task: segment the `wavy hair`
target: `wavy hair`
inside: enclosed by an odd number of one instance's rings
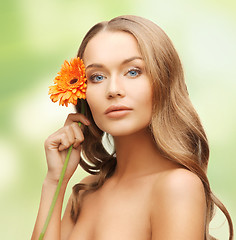
[[[226,217],[229,225],[229,240],[233,240],[233,226],[232,221],[228,212],[224,205],[213,194],[206,174],[209,157],[209,148],[207,138],[199,118],[191,103],[184,78],[183,70],[180,59],[170,39],[160,27],[148,20],[137,16],[128,15],[114,18],[112,20],[99,23],[92,27],[85,36],[78,51],[78,57],[82,58],[86,47],[89,41],[98,33],[102,31],[123,31],[133,35],[137,41],[142,56],[146,64],[146,69],[151,79],[153,88],[153,111],[150,129],[158,149],[163,156],[196,174],[201,180],[204,186],[207,206],[205,230],[205,240],[211,240],[216,239],[209,234],[209,225],[214,215],[215,206],[219,207]],[[90,126],[84,129],[85,140],[82,145],[82,156],[80,162],[81,167],[88,173],[98,176],[98,181],[88,184],[77,183],[73,188],[73,196],[71,214],[71,218],[75,223],[78,218],[82,202],[79,199],[79,193],[82,189],[86,193],[96,190],[102,186],[106,180],[114,173],[116,166],[116,158],[115,149],[111,154],[106,150],[103,143],[104,132],[98,128],[93,119],[90,109],[86,100],[85,101],[86,109],[85,114],[91,122]],[[81,105],[80,100],[75,108],[80,113]]]

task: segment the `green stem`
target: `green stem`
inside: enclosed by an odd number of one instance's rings
[[[45,222],[42,230],[38,240],[43,240],[44,236],[51,218],[58,196],[60,192],[61,187],[64,177],[68,164],[70,156],[72,151],[73,145],[71,145],[69,149],[62,169],[58,184],[55,192],[53,198],[48,214],[48,215]],[[84,114],[85,109],[84,102],[81,98],[81,113]],[[81,126],[81,124],[79,121],[79,126]]]

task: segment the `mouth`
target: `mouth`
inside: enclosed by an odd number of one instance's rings
[[[122,105],[111,105],[110,107],[106,109],[105,114],[106,115],[112,118],[122,117],[123,116],[129,113],[132,109],[126,106]]]

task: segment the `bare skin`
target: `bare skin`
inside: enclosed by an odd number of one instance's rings
[[[142,152],[140,157],[137,157],[136,167],[134,171],[129,170],[126,174],[122,174],[126,171],[117,172],[107,181],[102,188],[95,192],[85,196],[78,222],[74,225],[70,219],[69,212],[71,207],[69,202],[63,221],[64,227],[68,231],[63,239],[75,240],[79,237],[86,240],[131,239],[143,240],[164,239],[204,239],[204,225],[205,203],[204,190],[201,182],[195,175],[184,169],[180,168],[173,163],[160,156],[152,143],[143,137],[141,141],[137,139],[135,142],[139,147],[141,142],[145,144],[143,148],[143,158],[146,161],[142,161]],[[129,153],[131,157],[137,155],[137,148],[132,144],[133,148],[129,149]],[[88,183],[97,177],[90,176],[82,181]],[[153,153],[153,157],[148,158],[144,155],[146,151]]]
[[[62,222],[60,221],[63,198],[68,180],[66,178],[50,224],[45,239],[53,239],[72,240],[80,238],[86,240],[100,240],[113,239],[131,239],[144,240],[167,239],[171,240],[178,239],[204,239],[205,198],[203,186],[199,178],[188,171],[180,168],[168,160],[161,157],[159,153],[155,150],[154,145],[146,133],[138,133],[144,137],[140,138],[133,136],[132,147],[128,149],[125,141],[121,141],[124,145],[122,149],[127,149],[127,154],[131,158],[123,160],[131,164],[133,157],[131,156],[136,156],[137,161],[133,161],[134,168],[128,167],[129,164],[122,165],[122,162],[118,162],[118,166],[114,176],[107,180],[103,187],[97,191],[85,196],[80,216],[76,224],[73,223],[70,217],[71,199],[68,203]],[[39,213],[32,239],[37,239],[47,213],[52,198],[52,194],[56,187],[56,180],[50,178],[50,174],[48,173],[43,186],[42,197]],[[89,183],[95,180],[97,176],[89,176],[81,182]],[[139,151],[140,155],[137,157],[137,147],[143,144],[143,151]],[[69,167],[67,174],[68,178],[71,174]],[[146,151],[150,152],[147,159]],[[131,141],[131,137],[126,141]],[[77,117],[81,120],[81,116]],[[72,156],[72,163],[74,159]]]
[[[68,182],[77,167],[80,157],[80,146],[84,138],[83,134],[77,123],[81,122],[85,125],[90,125],[82,114],[70,114],[64,126],[45,141],[45,148],[48,165],[48,172],[43,185],[40,207],[33,234],[31,240],[37,240],[41,231],[56,187],[67,149],[72,143],[74,146],[63,184],[53,215],[44,239],[57,240],[119,240],[204,240],[205,213],[206,209],[204,189],[201,180],[194,174],[163,157],[159,153],[148,129],[152,112],[152,100],[150,80],[145,71],[145,66],[135,39],[129,34],[121,32],[108,32],[104,31],[92,38],[86,48],[84,55],[84,61],[87,68],[88,89],[86,95],[94,119],[99,128],[113,135],[117,157],[117,167],[113,176],[107,180],[98,191],[85,195],[80,215],[75,225],[70,218],[71,203],[70,199],[61,222],[61,212],[64,195]],[[120,104],[128,106],[130,110],[122,116],[115,117],[104,114],[105,110],[113,104]],[[88,183],[96,180],[97,176],[88,176],[82,182]]]

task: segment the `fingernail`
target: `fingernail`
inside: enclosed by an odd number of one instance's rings
[[[90,122],[90,121],[86,119],[85,121],[87,125],[88,124],[89,126]]]

